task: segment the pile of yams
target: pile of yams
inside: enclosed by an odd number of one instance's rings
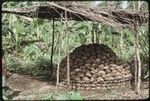
[[[129,65],[125,64],[127,63],[122,63],[113,51],[107,46],[103,44],[90,44],[88,45],[83,45],[79,47],[78,47],[69,55],[70,73],[70,80],[73,88],[84,89],[99,89],[104,88],[117,86],[125,84],[125,82],[129,81],[130,80],[132,76],[130,72]],[[67,81],[67,57],[66,57],[61,61],[60,66],[60,81],[61,81],[60,85],[65,86]]]

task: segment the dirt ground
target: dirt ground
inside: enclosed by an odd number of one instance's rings
[[[12,99],[15,100],[40,100],[45,95],[54,95],[60,93],[69,91],[69,89],[65,88],[60,88],[60,87],[56,89],[56,86],[50,83],[51,84],[48,84],[48,80],[44,79],[42,78],[44,77],[32,77],[28,75],[25,75],[13,74],[8,80],[9,85],[14,89],[17,89],[21,91],[18,96],[13,97]],[[137,99],[145,99],[149,98],[149,83],[147,82],[142,82],[142,85],[141,94],[137,94],[129,87],[121,87],[117,89],[105,90],[85,90],[79,91],[84,98],[84,99],[93,100],[102,100],[106,99],[108,100],[112,100],[117,99],[115,100],[121,99],[128,100],[128,99],[132,100]]]

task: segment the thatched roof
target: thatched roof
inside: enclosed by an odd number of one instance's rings
[[[34,6],[26,8],[10,9],[2,9],[2,13],[8,13],[17,14],[33,18],[37,18],[48,19],[52,20],[54,18],[55,20],[59,20],[63,17],[64,19],[65,15],[65,12],[67,12],[67,20],[85,21],[93,21],[102,23],[110,26],[117,27],[126,27],[124,26],[134,27],[132,26],[136,23],[138,23],[138,25],[142,25],[144,23],[148,23],[149,17],[148,12],[133,12],[116,10],[104,9],[98,8],[100,9],[88,7],[84,5],[74,4],[64,4],[62,5],[51,2],[45,5],[39,6]]]

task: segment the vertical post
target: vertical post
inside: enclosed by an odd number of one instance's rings
[[[140,91],[141,83],[141,65],[140,54],[140,50],[139,37],[140,37],[139,34],[139,29],[140,27],[138,21],[135,21],[134,25],[135,39],[135,85],[136,91],[139,95]],[[140,3],[139,5],[140,2],[139,1],[137,2],[138,4],[137,10],[139,11],[140,9]],[[135,1],[134,3],[134,11],[135,9]],[[136,17],[135,20],[137,19]]]
[[[70,66],[69,61],[70,63],[69,58],[69,53],[67,53],[67,77],[68,85],[70,85]]]
[[[68,27],[67,18],[67,11],[65,11],[65,21],[66,27],[65,25],[66,29],[65,27],[65,33],[67,37],[66,49],[67,53],[67,84],[70,85],[70,66],[69,62],[70,64],[69,53],[69,33],[67,33],[68,31],[67,32]]]
[[[95,29],[96,35],[96,43],[99,44],[99,24],[97,22],[96,27],[96,31]]]
[[[124,52],[122,52],[123,48],[123,33],[124,32],[120,31],[120,35],[121,33],[120,38],[120,54],[122,59],[123,55],[122,53]]]
[[[136,87],[136,91],[139,95],[140,91],[141,83],[141,65],[140,54],[140,50],[139,39],[140,35],[139,37],[139,30],[138,32],[139,27],[137,23],[134,27],[136,28],[134,28],[135,32],[135,37],[136,35],[135,43],[136,41],[135,46],[135,61],[136,59],[135,63],[135,67],[137,67],[137,71],[135,72],[138,74],[135,75],[136,79],[138,79],[136,81],[138,82],[134,82],[138,84],[136,85],[135,83]],[[136,76],[137,76],[138,77],[136,77]]]
[[[56,82],[57,87],[59,84],[59,72],[60,62],[59,64],[60,60],[60,45],[57,47],[59,47],[58,50],[58,59],[57,72],[57,78],[56,76],[57,82],[56,80],[57,84]],[[60,43],[59,42],[59,44],[60,44]]]
[[[92,33],[92,38],[91,39],[93,45],[95,41],[94,42],[95,38],[94,39],[95,30],[94,23],[92,23],[92,28],[91,35]]]
[[[53,24],[52,25],[53,29],[52,36],[52,40],[51,53],[51,57],[50,66],[50,70],[53,70],[49,72],[51,72],[50,77],[51,75],[50,80],[52,77],[52,75],[54,71],[53,62],[53,57],[54,53],[53,50],[54,52],[53,46],[54,48],[54,33],[55,29],[54,24],[54,17],[53,20]]]
[[[137,57],[136,56],[137,52],[136,51],[137,51],[136,44],[136,39],[135,41],[135,52],[134,63],[135,67],[134,74],[134,78],[135,88],[136,90],[137,80],[137,70],[138,72],[137,68],[138,70],[137,63]],[[136,38],[136,34],[135,37]]]
[[[137,92],[140,93],[141,81],[141,67],[140,54],[140,50],[139,39],[140,35],[139,37],[139,31],[137,29],[137,37],[136,35],[137,43],[137,54],[136,52],[137,60],[138,65],[137,63],[138,67],[138,79],[137,82],[138,80],[137,88]]]
[[[63,31],[62,32],[60,35],[59,33],[59,37],[60,36],[58,40],[58,59],[57,72],[57,78],[56,76],[57,82],[56,84],[58,87],[59,83],[59,74],[60,62],[60,48],[61,44],[60,46],[61,34],[62,34],[63,34]],[[61,14],[61,23],[62,25],[62,20],[63,18],[62,15],[63,17],[62,12]],[[63,29],[62,27],[62,31]]]

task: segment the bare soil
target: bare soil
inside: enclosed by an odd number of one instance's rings
[[[68,88],[64,88],[60,87],[57,88],[53,83],[54,82],[48,82],[48,80],[41,76],[39,77],[34,77],[27,75],[25,75],[13,74],[8,80],[9,85],[14,89],[20,90],[21,91],[18,96],[15,96],[11,99],[16,100],[41,100],[44,95],[54,95],[56,94],[65,92],[70,91]],[[121,99],[126,100],[131,99],[129,100],[141,99],[145,99],[149,98],[149,83],[148,81],[146,82],[142,82],[141,94],[137,94],[129,87],[121,87],[117,89],[105,90],[81,90],[79,91],[84,98],[85,99],[92,100],[96,99],[97,100],[103,100],[105,99],[110,100],[117,99],[115,100]]]

